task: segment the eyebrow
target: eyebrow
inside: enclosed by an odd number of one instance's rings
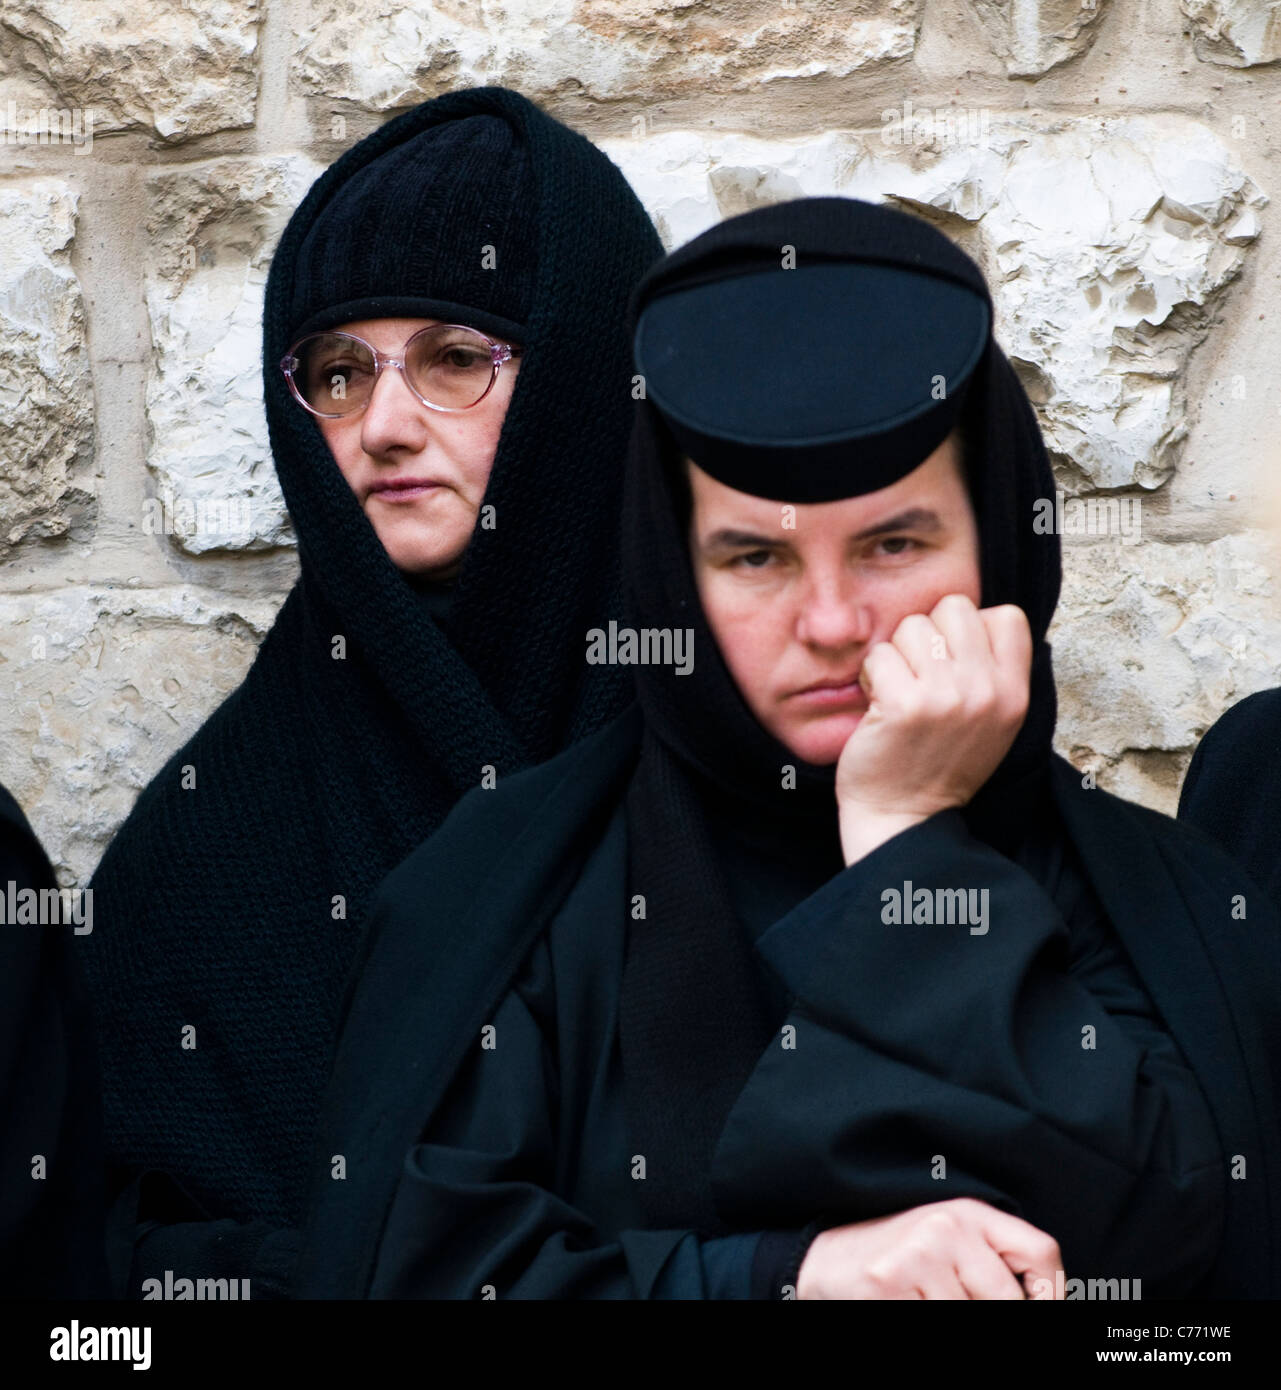
[[[940,516],[934,511],[920,506],[910,508],[857,533],[852,539],[861,540],[891,532],[904,531],[936,532],[944,528]]]
[[[911,507],[854,534],[850,539],[858,541],[895,532],[908,531],[935,533],[943,529],[943,523],[935,511],[922,507]],[[775,549],[789,545],[787,537],[769,537],[756,533],[729,528],[721,528],[709,535],[703,545],[706,550],[740,548]]]

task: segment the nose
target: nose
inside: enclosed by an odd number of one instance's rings
[[[376,458],[401,452],[418,453],[427,442],[430,425],[427,417],[431,414],[414,395],[400,372],[395,367],[388,367],[381,372],[361,418],[361,446],[365,453]]]
[[[873,614],[856,578],[842,567],[829,572],[809,573],[800,594],[796,633],[799,640],[809,646],[830,649],[841,649],[867,643],[873,630]]]

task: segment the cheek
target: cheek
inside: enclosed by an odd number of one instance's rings
[[[741,583],[736,578],[717,571],[708,571],[697,580],[704,612],[723,659],[749,707],[757,711],[766,698],[781,655],[788,645],[791,630],[781,604],[770,601],[768,586]]]
[[[497,411],[475,420],[465,420],[450,442],[450,453],[459,472],[462,492],[472,501],[478,503],[486,490],[502,432],[505,412]]]
[[[929,563],[905,570],[898,575],[887,575],[873,600],[875,612],[875,641],[888,641],[901,620],[912,614],[928,614],[945,595],[959,593],[968,596],[977,606],[980,602],[981,584],[976,564],[968,552],[959,551],[936,555]]]
[[[340,471],[349,484],[353,484],[360,468],[364,453],[360,443],[360,430],[357,416],[354,421],[337,421],[317,420],[320,430]]]

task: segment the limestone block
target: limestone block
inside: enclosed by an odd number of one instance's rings
[[[76,228],[78,194],[57,178],[37,178],[0,184],[0,432],[0,555],[25,537],[61,537],[93,501],[84,472],[91,463],[94,444],[93,392],[85,335],[85,314],[81,288],[69,259]]]
[[[128,0],[6,0],[0,22],[0,107],[12,101],[19,113],[46,107],[92,110],[92,133],[139,128],[173,141],[253,124],[258,75],[257,55],[260,0],[151,0],[143,6]]]
[[[242,680],[283,596],[238,600],[211,591],[69,587],[48,593],[0,595],[0,778],[27,811],[65,886],[86,883],[110,836],[149,779]]]
[[[1278,0],[1182,0],[1181,8],[1187,22],[1184,28],[1192,33],[1194,50],[1198,59],[1233,67],[1246,67],[1274,62],[1281,58],[1281,5]]]
[[[1038,411],[1049,448],[1077,488],[1157,487],[1171,475],[1187,432],[1183,378],[1188,362],[1260,230],[1259,213],[1267,201],[1226,145],[1210,128],[1179,114],[1066,119],[1044,128],[1021,115],[987,111],[913,110],[907,105],[884,112],[880,133],[827,132],[815,139],[779,141],[681,131],[601,143],[628,176],[670,245],[683,242],[725,216],[788,198],[836,194],[897,203],[934,221],[978,259],[986,271],[997,309],[996,336],[1016,366]]]
[[[144,272],[153,348],[146,393],[148,432],[147,463],[155,481],[143,529],[166,534],[185,551],[256,550],[294,542],[274,468],[262,406],[262,297],[272,251],[288,216],[322,169],[305,157],[232,158],[156,171],[147,181],[147,233],[152,251]]]
[[[1093,41],[1097,22],[1106,7],[1106,0],[973,0],[973,7],[992,49],[1003,61],[1009,76],[1030,77],[1038,76],[1084,52]]]
[[[300,34],[292,71],[297,87],[307,95],[349,101],[374,112],[403,107],[459,87],[493,84],[512,86],[532,97],[571,90],[602,101],[716,91],[758,91],[765,84],[821,75],[844,76],[883,62],[911,57],[920,20],[921,0],[859,0],[834,6],[818,0],[435,0],[322,0]]]
[[[1251,531],[1207,543],[1145,543],[1129,546],[1111,541],[1065,545],[1064,593],[1050,635],[1060,699],[1058,745],[1081,766],[1095,768],[1101,785],[1173,812],[1183,771],[1202,734],[1224,710],[1255,691],[1276,686],[1281,668],[1281,601],[1277,600],[1281,560],[1274,534]]]

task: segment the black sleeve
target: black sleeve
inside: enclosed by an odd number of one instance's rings
[[[458,1075],[423,1140],[406,1157],[377,1258],[370,1296],[377,1298],[520,1299],[749,1299],[763,1286],[767,1297],[780,1297],[769,1286],[784,1266],[768,1260],[755,1268],[760,1231],[705,1239],[693,1231],[630,1229],[608,1233],[557,1193],[558,1155],[555,1052],[517,985],[505,998],[494,1019],[493,1050],[479,1050]],[[529,969],[551,970],[541,942]],[[797,1243],[794,1230],[786,1239],[789,1256]]]
[[[970,835],[959,812],[946,812],[898,835],[835,878],[760,937],[758,948],[796,1001],[778,1043],[766,1050],[731,1114],[715,1155],[714,1180],[722,1209],[779,1225],[821,1214],[829,1226],[959,1196],[974,1196],[1015,1213],[1056,1237],[1070,1278],[1140,1278],[1145,1295],[1191,1289],[1212,1265],[1221,1238],[1226,1173],[1213,1122],[1195,1079],[1107,940],[1107,923],[1082,924],[1075,947],[1055,902],[1031,875]],[[925,904],[959,918],[961,890],[975,890],[973,919],[925,923]],[[918,921],[891,921],[906,894]]]
[[[154,1292],[157,1282],[163,1290],[167,1278],[188,1277],[248,1281],[248,1296],[257,1302],[290,1298],[294,1266],[301,1233],[260,1220],[243,1222],[228,1218],[212,1218],[171,1176],[157,1171],[135,1174],[119,1191],[110,1213],[113,1286],[117,1296],[137,1300],[163,1296]]]

